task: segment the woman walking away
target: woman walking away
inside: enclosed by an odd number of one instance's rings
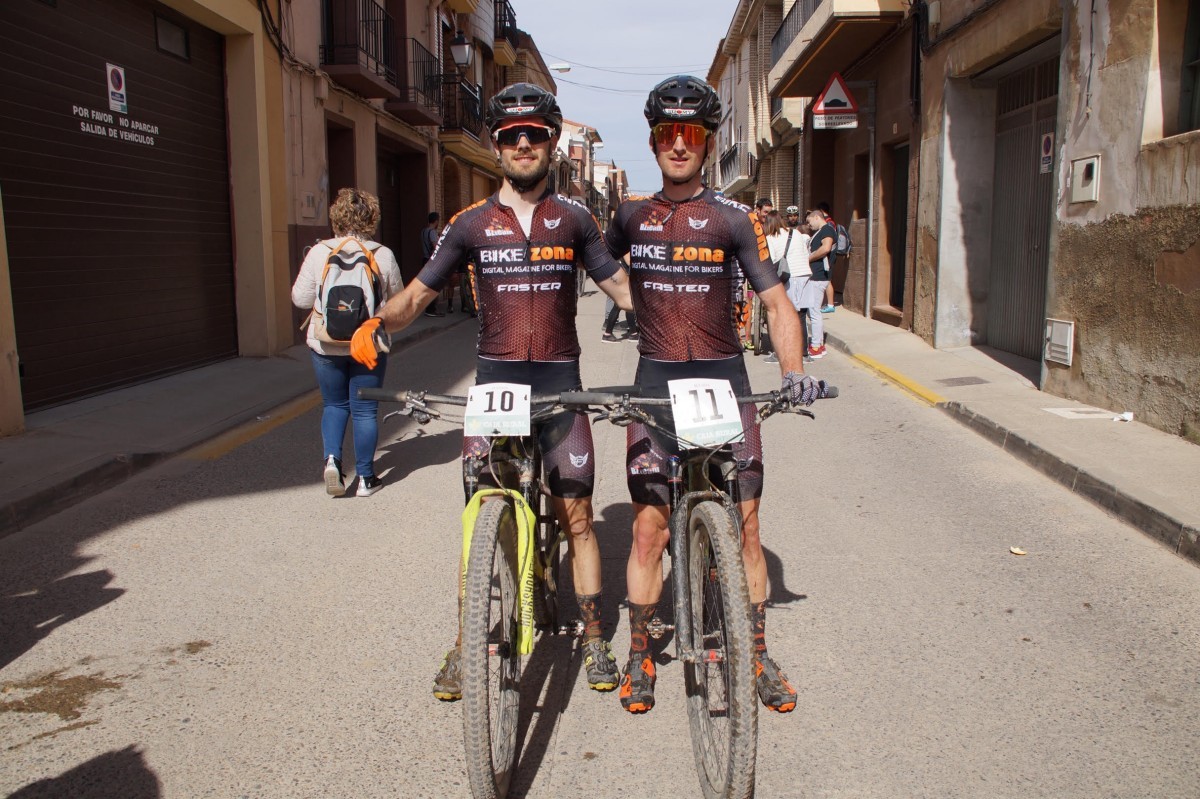
[[[324,454],[323,480],[329,496],[342,496],[346,490],[346,479],[342,467],[342,447],[347,425],[352,419],[358,496],[367,498],[379,490],[381,482],[374,472],[374,456],[378,437],[377,402],[357,399],[358,388],[379,388],[383,382],[387,356],[381,355],[375,368],[369,369],[350,358],[350,339],[355,329],[402,288],[402,277],[393,251],[372,240],[380,219],[379,199],[364,190],[341,188],[329,212],[334,238],[319,242],[308,251],[292,290],[292,302],[299,308],[312,310],[307,326],[307,341],[324,404],[321,425]]]

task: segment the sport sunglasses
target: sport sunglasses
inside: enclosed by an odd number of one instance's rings
[[[652,128],[652,132],[657,145],[663,148],[673,146],[677,138],[682,137],[686,146],[698,146],[704,143],[709,135],[709,131],[701,125],[688,123],[673,122],[671,123],[659,123]]]
[[[523,124],[508,127],[497,130],[493,135],[496,143],[502,146],[516,146],[521,136],[525,136],[531,145],[538,145],[549,141],[553,134],[553,129],[544,126],[531,124]]]

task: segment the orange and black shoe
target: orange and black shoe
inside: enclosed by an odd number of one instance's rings
[[[619,695],[623,708],[632,713],[646,713],[654,707],[655,666],[649,651],[637,655],[632,654],[627,664],[620,688]]]
[[[797,698],[797,694],[775,662],[765,655],[755,660],[756,682],[757,692],[762,703],[769,710],[785,713],[794,710]]]

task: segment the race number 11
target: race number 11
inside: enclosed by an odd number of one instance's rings
[[[718,446],[728,442],[739,442],[745,440],[740,412],[735,395],[729,382],[725,380],[697,379],[685,379],[668,381],[672,411],[677,435],[693,448]]]

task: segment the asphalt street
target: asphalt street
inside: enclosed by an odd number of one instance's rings
[[[432,699],[430,681],[453,636],[461,496],[458,461],[461,430],[450,423],[385,422],[378,457],[385,488],[372,498],[328,498],[322,484],[317,410],[223,452],[173,460],[0,542],[0,749],[0,793],[20,797],[467,797],[459,707]],[[832,350],[809,370],[841,387],[841,398],[816,405],[816,419],[773,417],[764,426],[767,472],[762,521],[772,580],[768,644],[801,695],[796,713],[759,715],[758,797],[1196,797],[1200,790],[1193,743],[1200,735],[1200,570],[1018,461],[935,409],[926,407]],[[697,795],[680,671],[669,646],[659,656],[658,706],[644,718],[623,713],[615,696],[588,691],[573,640],[543,639],[526,664],[525,740],[514,795],[531,797],[691,797]],[[596,523],[605,560],[604,613],[620,660],[629,640],[622,599],[630,517],[623,473],[624,432],[603,424],[596,426]],[[475,324],[469,322],[428,340],[389,364],[387,385],[461,394],[473,379]],[[631,382],[636,359],[633,343],[600,343],[601,297],[592,294],[581,307],[585,386]],[[777,368],[751,358],[750,375],[756,391],[778,386]]]

